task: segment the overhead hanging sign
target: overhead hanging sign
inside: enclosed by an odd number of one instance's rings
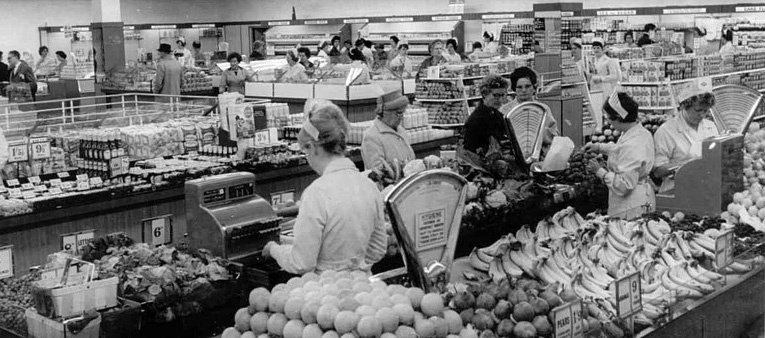
[[[153,25],[152,24],[151,29],[175,29],[178,27],[175,25]]]
[[[277,26],[286,25],[290,25],[290,21],[269,21],[268,24],[270,26]]]
[[[395,17],[393,18],[386,18],[386,22],[413,22],[413,17]]]
[[[305,23],[303,24],[310,25],[321,25],[328,24],[328,20],[307,20],[303,22]]]
[[[360,18],[356,19],[345,19],[344,18],[343,23],[348,24],[353,24],[368,23],[369,21],[369,19],[365,18]]]
[[[765,6],[744,6],[740,7],[736,7],[735,10],[737,12],[765,12]]]
[[[135,28],[135,26],[123,26],[123,30],[134,30]]]
[[[495,20],[510,19],[515,18],[515,14],[509,13],[507,14],[486,14],[482,15],[482,19],[485,20]]]
[[[454,15],[452,16],[435,16],[431,17],[431,20],[434,21],[457,21],[462,20],[462,16],[458,15]]]
[[[574,12],[572,11],[563,11],[565,12],[561,12],[561,17],[572,17],[574,16]]]
[[[663,14],[691,14],[706,13],[706,8],[672,8],[668,9],[663,9]]]
[[[636,10],[600,10],[602,11],[597,11],[596,14],[598,16],[613,16],[632,15],[636,15]]]

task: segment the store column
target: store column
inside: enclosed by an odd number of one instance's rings
[[[91,25],[97,82],[101,82],[105,75],[112,72],[123,70],[125,66],[125,54],[124,35],[123,28],[124,24],[121,17],[120,0],[92,0],[92,10],[93,16]]]

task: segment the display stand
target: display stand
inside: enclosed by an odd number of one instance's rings
[[[432,292],[445,286],[449,281],[467,193],[466,187],[467,181],[461,176],[451,171],[438,169],[423,172],[411,176],[398,183],[385,197],[387,210],[397,239],[401,246],[406,267],[382,273],[373,277],[377,279],[388,280],[401,277],[407,274],[413,286],[421,287],[426,292]]]

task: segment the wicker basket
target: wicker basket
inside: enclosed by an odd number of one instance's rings
[[[32,283],[32,293],[37,313],[50,318],[68,317],[82,314],[85,310],[94,309],[99,310],[117,306],[117,286],[119,281],[118,277],[92,281],[92,277],[95,273],[95,269],[92,263],[77,261],[76,263],[88,267],[78,271],[83,271],[81,276],[76,276],[77,281],[72,282],[70,277],[74,275],[74,267],[70,267],[69,261],[64,269],[55,269],[42,272],[43,279]]]

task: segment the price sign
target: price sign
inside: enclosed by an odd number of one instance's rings
[[[638,312],[642,311],[642,300],[641,281],[639,272],[635,272],[616,281],[615,293],[617,304],[616,308],[617,314],[620,318],[627,318]]]
[[[8,187],[13,187],[20,186],[19,180],[15,179],[9,179],[11,180],[7,180],[7,182],[6,182]]]
[[[11,143],[9,141],[8,150],[9,154],[8,161],[10,163],[19,162],[23,162],[28,160],[28,149],[26,143],[19,142]]]
[[[172,221],[171,219],[172,215],[166,215],[154,218],[146,219],[142,220],[143,236],[143,242],[150,242],[152,246],[158,246],[172,243]]]
[[[428,78],[440,78],[440,67],[438,66],[432,66],[427,68],[427,74]]]
[[[68,181],[66,182],[62,182],[61,187],[63,189],[72,189],[74,186],[74,182]]]
[[[90,185],[88,181],[81,181],[77,183],[77,188],[75,188],[79,191],[83,191],[88,190],[90,189]]]
[[[29,177],[28,180],[29,182],[35,185],[37,185],[41,184],[41,180],[39,176],[31,176],[33,177]]]
[[[103,179],[102,181],[101,177],[93,177],[95,178],[90,178],[90,185],[93,186],[99,186],[103,185]]]
[[[52,187],[49,191],[51,195],[58,195],[63,193],[63,191],[58,187]]]
[[[254,141],[256,145],[261,145],[270,143],[269,138],[269,134],[268,130],[260,130],[262,131],[257,131],[254,136]]]
[[[36,198],[36,195],[34,191],[25,191],[22,193],[22,197],[25,199],[31,199]]]
[[[48,190],[46,186],[44,185],[37,185],[39,186],[35,186],[34,189],[35,192],[43,192]]]
[[[561,305],[553,310],[554,329],[555,337],[558,338],[579,338],[584,337],[584,332],[582,322],[582,304],[581,299]]]
[[[25,183],[21,185],[21,189],[24,190],[32,190],[34,189],[34,185],[31,183]]]
[[[31,146],[32,159],[42,159],[49,158],[51,154],[51,149],[50,142],[46,139],[38,139],[32,141]]]
[[[21,189],[17,188],[13,188],[9,189],[9,197],[12,198],[22,198],[22,194]]]
[[[276,192],[271,194],[271,199],[272,205],[276,205],[282,203],[286,203],[291,201],[294,202],[294,190],[288,190],[290,191]]]
[[[76,175],[77,182],[84,181],[88,181],[89,178],[87,174],[80,174]]]
[[[51,187],[57,187],[61,186],[62,182],[61,179],[57,178],[55,179],[51,179],[50,182]]]
[[[87,231],[82,231],[76,234],[76,241],[78,250],[80,249],[79,248],[90,243],[91,242],[95,239],[95,230],[85,230]]]
[[[57,176],[61,179],[62,179],[70,177],[69,173],[67,172],[61,172],[57,173]]]
[[[61,236],[62,238],[62,247],[61,245],[62,250],[70,253],[75,254],[77,253],[77,235],[76,233],[72,233],[70,234],[66,234]]]
[[[715,243],[715,263],[718,270],[725,268],[733,262],[733,252],[734,246],[733,242],[734,238],[732,229],[721,234],[716,238]]]
[[[0,279],[4,279],[13,276],[13,258],[12,245],[8,245],[0,248]]]

